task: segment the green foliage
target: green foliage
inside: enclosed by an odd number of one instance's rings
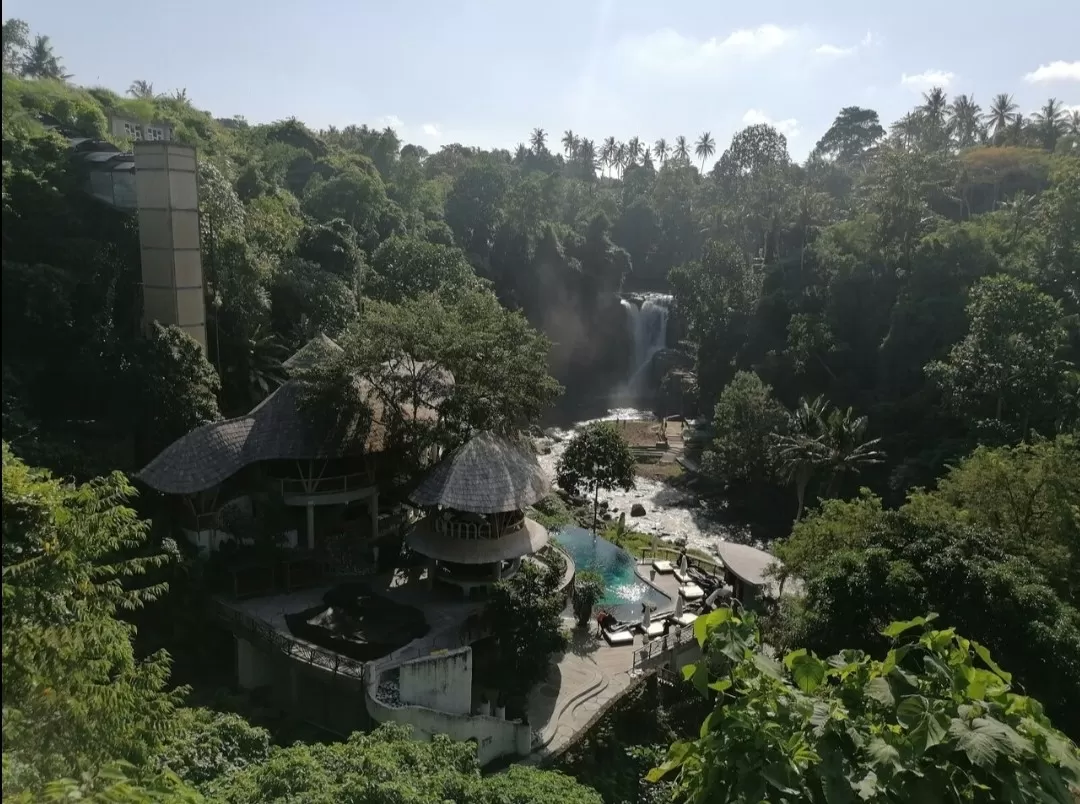
[[[556,594],[562,575],[553,569],[545,570],[524,561],[514,577],[495,586],[490,603],[485,612],[498,645],[491,681],[499,688],[503,702],[513,711],[524,712],[526,697],[533,686],[548,677],[550,657],[566,648],[561,616],[565,601]]]
[[[1080,660],[1080,614],[1072,604],[1071,575],[1075,566],[1075,511],[1079,502],[1070,466],[1075,459],[1073,439],[1064,437],[1056,443],[1010,449],[981,450],[950,473],[937,491],[913,493],[899,511],[886,511],[870,493],[851,503],[829,502],[794,528],[791,538],[776,549],[787,573],[804,581],[804,598],[786,603],[774,640],[787,645],[800,644],[828,653],[849,645],[873,650],[883,645],[875,632],[891,620],[931,608],[990,648],[1011,666],[1023,687],[1041,700],[1066,731],[1075,732],[1067,713],[1080,702],[1080,687],[1071,668]]]
[[[556,467],[556,475],[559,486],[569,494],[591,493],[594,500],[594,531],[596,526],[597,501],[599,490],[610,490],[621,488],[628,491],[634,487],[634,459],[628,445],[617,428],[609,422],[593,422],[578,430],[568,444]]]
[[[268,760],[271,748],[270,734],[265,729],[253,726],[240,716],[203,709],[184,708],[178,711],[174,730],[155,758],[156,763],[188,784],[198,787],[228,774],[239,772]]]
[[[714,411],[714,439],[711,450],[705,453],[703,465],[708,472],[726,483],[752,483],[770,480],[775,470],[773,444],[776,437],[786,428],[787,412],[772,395],[771,388],[752,372],[738,372],[721,394]]]
[[[1000,668],[983,645],[958,635],[955,628],[933,629],[934,614],[888,625],[882,632],[892,645],[882,661],[857,650],[845,650],[825,660],[803,649],[788,653],[781,664],[761,653],[760,637],[752,617],[740,618],[728,609],[719,609],[699,619],[695,628],[705,656],[683,671],[715,704],[702,724],[699,738],[673,743],[665,762],[648,775],[653,781],[675,773],[680,795],[690,802],[827,801],[966,801],[1072,802],[1069,786],[1080,784],[1080,756],[1075,745],[1052,726],[1038,701],[1013,691],[1012,676]]]
[[[151,575],[171,558],[167,553],[146,549],[147,527],[126,504],[135,492],[120,473],[80,486],[67,485],[40,470],[31,469],[13,456],[5,442],[3,449],[3,615],[4,791],[43,790],[46,781],[67,776],[75,778],[117,759],[145,764],[174,728],[173,714],[184,690],[166,691],[170,660],[163,651],[138,659],[132,647],[133,628],[116,617],[117,611],[137,609],[161,596],[166,587]]]
[[[588,570],[581,570],[576,573],[574,579],[573,599],[572,601],[575,614],[579,626],[585,627],[590,621],[595,604],[601,600],[606,593],[606,586],[602,575],[594,571]]]
[[[381,243],[372,256],[373,273],[366,289],[368,297],[396,303],[428,293],[440,292],[444,295],[460,295],[479,287],[472,269],[459,249],[430,243],[414,238],[395,236]]]

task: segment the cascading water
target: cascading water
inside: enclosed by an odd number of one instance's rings
[[[633,345],[634,351],[630,378],[627,385],[631,392],[638,392],[640,385],[655,354],[666,346],[667,326],[671,296],[659,294],[651,294],[645,298],[640,308],[624,298],[621,303],[626,310],[629,331]]]

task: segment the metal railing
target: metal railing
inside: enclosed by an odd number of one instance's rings
[[[675,649],[694,640],[694,625],[690,624],[674,632],[670,632],[664,636],[655,638],[634,652],[633,661],[633,667],[638,668],[650,660],[660,656],[667,651]]]
[[[342,475],[306,479],[302,478],[283,478],[279,480],[282,496],[300,495],[305,496],[336,494],[365,490],[374,485],[371,475],[367,472],[355,472]]]
[[[495,526],[489,521],[471,521],[464,519],[434,515],[433,520],[434,529],[436,533],[445,534],[453,538],[465,540],[493,539],[513,533],[525,527],[525,516],[513,521]]]
[[[712,560],[687,552],[685,555],[689,566],[696,567],[701,570],[722,577],[727,570],[721,559]],[[661,556],[672,556],[676,558],[675,564],[678,565],[678,560],[685,553],[678,547],[652,546],[642,549],[642,558],[645,563],[649,563],[654,559]]]
[[[364,676],[365,663],[294,638],[276,629],[271,625],[248,614],[226,605],[216,600],[216,613],[219,619],[234,631],[292,659],[330,672],[361,680]]]

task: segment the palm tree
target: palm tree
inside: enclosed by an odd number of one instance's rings
[[[23,77],[50,79],[65,81],[72,76],[65,73],[60,59],[54,55],[49,37],[38,35],[29,49],[22,63],[21,72]]]
[[[955,98],[949,108],[949,116],[947,125],[949,133],[955,138],[959,147],[964,148],[975,145],[981,138],[981,109],[974,99],[965,94],[961,94]]]
[[[533,129],[530,138],[530,143],[534,152],[538,155],[546,148],[546,131],[542,128],[538,127]]]
[[[528,157],[530,153],[527,147],[523,143],[519,143],[516,148],[514,159],[515,162],[520,163],[525,161]]]
[[[153,83],[143,80],[136,80],[132,82],[127,91],[128,94],[137,99],[152,99],[154,96]]]
[[[630,139],[627,144],[627,165],[636,165],[641,155],[642,149],[642,145],[640,139],[635,136]]]
[[[1034,115],[1033,120],[1035,126],[1042,141],[1043,147],[1050,151],[1055,149],[1058,139],[1067,132],[1067,117],[1061,103],[1054,98],[1050,98],[1040,111]]]
[[[1010,200],[1001,204],[1002,209],[1007,211],[1012,223],[1011,247],[1014,247],[1019,238],[1027,229],[1033,219],[1037,204],[1037,196],[1020,191]]]
[[[1068,130],[1068,134],[1075,137],[1080,137],[1080,110],[1075,110],[1071,112],[1067,121]]]
[[[701,159],[701,169],[703,173],[705,161],[715,153],[715,142],[709,132],[703,132],[695,144],[695,155]]]
[[[563,146],[564,152],[568,158],[572,157],[576,152],[579,140],[572,131],[568,129],[564,133],[561,142]]]
[[[655,156],[662,166],[666,161],[669,150],[667,142],[664,138],[660,138],[654,143],[653,152]]]
[[[1028,122],[1022,113],[1016,113],[1013,117],[1012,121],[1007,133],[1007,138],[1009,143],[1015,146],[1020,146],[1024,144],[1029,127]]]
[[[595,145],[592,140],[584,138],[579,141],[577,146],[576,157],[583,166],[585,171],[584,175],[589,178],[595,179],[595,173],[597,158]]]
[[[649,148],[643,149],[641,165],[646,168],[653,169],[653,164],[651,154]]]
[[[610,136],[604,140],[601,150],[600,157],[602,162],[605,167],[610,167],[614,165],[615,161],[616,141],[614,136]]]
[[[858,474],[864,466],[881,463],[885,454],[876,448],[881,439],[866,439],[868,420],[866,416],[855,416],[851,407],[844,410],[834,409],[827,418],[823,442],[828,449],[824,465],[830,472],[830,480],[825,493],[825,497],[831,497],[837,484],[846,473]]]
[[[985,118],[993,140],[996,143],[1003,139],[1007,130],[1012,121],[1018,107],[1011,95],[1004,93],[996,95]]]
[[[947,95],[941,87],[934,87],[928,92],[923,94],[923,103],[917,108],[927,121],[937,127],[944,127],[948,108]]]
[[[619,142],[615,147],[614,160],[614,164],[617,168],[620,176],[628,162],[628,157],[627,146],[623,143]]]
[[[689,152],[687,140],[685,136],[680,135],[676,139],[674,154],[675,159],[685,162],[689,162]]]
[[[801,398],[794,412],[789,415],[788,432],[775,438],[775,449],[781,475],[796,487],[797,505],[796,522],[800,519],[805,507],[805,492],[815,471],[825,464],[829,451],[824,443],[825,423],[830,405],[822,395],[812,400]]]

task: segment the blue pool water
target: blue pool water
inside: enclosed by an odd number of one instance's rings
[[[572,557],[578,570],[592,570],[598,572],[605,580],[607,593],[600,605],[622,621],[641,620],[642,602],[648,602],[661,609],[670,606],[670,599],[636,576],[634,559],[627,551],[600,537],[594,537],[591,532],[579,527],[566,527],[555,534],[555,539]]]

